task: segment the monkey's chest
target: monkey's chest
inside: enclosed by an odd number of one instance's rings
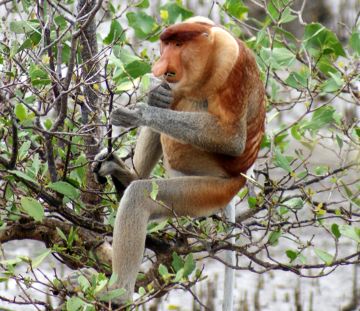
[[[161,134],[161,141],[164,158],[164,164],[168,171],[176,171],[184,175],[204,176],[203,175],[223,177],[227,175],[223,168],[220,165],[215,155],[192,145],[179,141],[165,134]],[[205,100],[200,102],[184,98],[172,105],[172,109],[178,111],[195,112],[208,111],[208,102]]]
[[[172,138],[162,133],[161,138],[165,167],[171,176],[171,171],[179,172],[184,175],[195,176],[201,176],[205,175],[212,176],[223,177],[227,176],[226,172],[219,164],[215,156],[210,153],[193,146],[189,144],[185,144]]]

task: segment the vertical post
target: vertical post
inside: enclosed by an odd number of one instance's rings
[[[234,296],[233,298],[234,290],[234,275],[235,271],[229,267],[225,265],[224,288],[223,300],[223,304],[222,311],[233,311],[233,304]],[[235,197],[227,206],[225,210],[225,219],[231,222],[235,222]],[[226,263],[233,266],[235,263],[236,258],[235,256],[235,252],[231,251],[226,251],[225,258]],[[235,237],[229,239],[229,243],[235,243]]]

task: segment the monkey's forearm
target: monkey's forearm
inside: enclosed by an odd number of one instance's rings
[[[222,126],[217,118],[209,113],[203,112],[181,112],[156,108],[147,106],[141,109],[141,118],[140,122],[156,131],[166,134],[174,138],[199,147],[210,152],[226,154],[235,156],[239,155],[244,151],[246,139],[246,120],[241,120],[237,126],[235,134],[232,127],[232,133],[224,126]]]

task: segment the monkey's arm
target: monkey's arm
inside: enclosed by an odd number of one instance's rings
[[[207,112],[188,112],[176,111],[147,106],[142,106],[134,110],[130,110],[125,108],[119,108],[114,111],[111,116],[111,122],[113,125],[129,127],[134,126],[147,126],[157,132],[160,132],[182,141],[199,147],[210,152],[225,154],[234,156],[238,156],[244,151],[246,140],[246,112],[244,112],[244,116],[240,118],[235,122],[227,123],[221,122],[219,118]]]
[[[134,165],[134,169],[133,170],[127,167],[123,161],[115,154],[109,155],[106,149],[100,152],[95,158],[92,168],[96,178],[99,183],[106,183],[107,179],[103,177],[110,175],[112,178],[118,193],[121,195],[125,188],[134,180],[147,178],[158,161],[162,154],[162,150],[160,140],[160,134],[147,127],[143,127],[140,132],[135,149],[133,161]],[[149,94],[148,103],[151,106],[164,108],[168,108],[173,99],[170,88],[164,83],[154,88]]]

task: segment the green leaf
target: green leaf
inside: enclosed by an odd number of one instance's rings
[[[39,25],[39,22],[31,21],[11,21],[10,24],[10,31],[11,31],[17,34],[23,34],[36,30],[37,32],[36,27],[40,26]]]
[[[102,295],[98,298],[102,301],[108,301],[113,300],[122,296],[126,293],[126,290],[123,288],[116,288],[118,289],[111,290],[107,292],[103,295]]]
[[[60,15],[54,18],[54,20],[56,24],[60,29],[61,30],[65,30],[67,28],[68,24],[68,23],[64,17]]]
[[[13,266],[18,264],[24,261],[19,257],[14,258],[5,260],[1,260],[0,263],[1,265],[8,266],[8,265]]]
[[[359,139],[360,137],[360,127],[356,127],[355,126],[354,131],[358,137]]]
[[[291,72],[285,81],[288,85],[294,88],[299,89],[306,88],[308,85],[308,80],[310,76],[310,74],[309,70],[305,69],[306,70],[301,70],[298,72]]]
[[[276,231],[271,232],[270,236],[269,237],[268,243],[271,245],[275,245],[279,242],[278,241],[282,234],[282,231],[280,230]]]
[[[196,266],[195,261],[192,254],[190,254],[186,256],[184,266],[184,271],[183,276],[186,277],[187,277],[195,270]]]
[[[130,87],[133,87],[133,82],[127,78],[129,76],[133,79],[137,78],[146,74],[147,73],[151,72],[151,66],[140,58],[125,49],[119,49],[116,45],[114,48],[114,53],[110,56],[109,61],[110,59],[110,64],[113,64],[117,67],[113,76],[113,79],[118,83],[130,82]]]
[[[134,82],[128,79],[123,79],[125,80],[117,81],[116,82],[116,86],[117,84],[115,91],[116,93],[120,93],[120,94],[124,92],[125,91],[132,90],[134,87]]]
[[[286,157],[282,154],[278,148],[276,148],[275,151],[274,163],[277,167],[281,167],[282,168],[286,171],[290,173],[292,172],[292,167],[291,169],[290,163]]]
[[[164,229],[168,223],[168,220],[167,219],[158,223],[155,223],[155,225],[150,224],[151,228],[148,231],[148,233],[156,233]]]
[[[333,256],[327,252],[321,249],[317,248],[315,248],[314,251],[317,256],[327,265],[330,265],[333,261]]]
[[[47,72],[38,66],[34,64],[31,64],[29,70],[29,75],[33,86],[44,86],[50,84],[51,82],[47,73]]]
[[[144,75],[144,74],[152,72],[151,71],[151,65],[143,61],[135,61],[125,66],[125,70],[127,73],[129,75],[134,79]]]
[[[131,27],[135,30],[135,34],[137,38],[143,39],[147,38],[154,31],[158,28],[157,24],[153,18],[142,11],[138,11],[140,12],[128,12],[126,15],[130,27]]]
[[[299,126],[300,125],[296,124],[295,125],[291,127],[291,134],[296,140],[301,141],[303,137],[302,133],[299,130]]]
[[[37,221],[42,221],[44,217],[44,209],[42,205],[36,200],[30,197],[22,197],[20,202],[23,210],[30,216],[34,218]]]
[[[121,25],[116,19],[112,20],[109,33],[103,41],[104,44],[110,44],[114,42],[121,41],[122,43],[125,39],[125,34],[123,29]]]
[[[144,287],[139,287],[138,293],[140,296],[144,296],[146,293],[146,291]]]
[[[32,259],[32,268],[35,269],[39,267],[40,265],[51,253],[52,252],[51,249],[49,249],[47,250],[41,254],[36,257],[37,258]]]
[[[109,280],[108,285],[110,287],[112,287],[114,284],[115,286],[115,284],[118,279],[118,275],[114,272],[113,272]]]
[[[314,171],[317,176],[321,176],[325,174],[329,171],[329,167],[325,165],[318,165],[320,166],[316,166]]]
[[[123,66],[131,63],[135,61],[141,60],[141,58],[137,56],[128,50],[116,45],[115,47],[114,45],[113,53],[110,57],[110,60],[112,60],[116,66],[122,67]]]
[[[350,45],[353,50],[359,55],[360,55],[360,31],[357,31],[353,32],[350,38]]]
[[[66,305],[66,310],[69,311],[77,311],[81,309],[86,303],[78,297],[74,296],[67,300]]]
[[[340,238],[341,235],[338,224],[334,224],[336,223],[332,224],[331,229],[331,230],[333,234],[337,239]]]
[[[28,152],[31,146],[31,141],[25,141],[21,146],[19,149],[18,154],[19,159],[22,160],[28,155]]]
[[[279,9],[276,5],[276,2],[274,1],[270,1],[267,7],[268,12],[272,19],[277,20],[279,19],[280,14]]]
[[[15,170],[12,170],[8,171],[8,172],[19,177],[20,178],[31,182],[37,184],[37,181],[28,175],[20,171]]]
[[[60,228],[56,227],[56,230],[58,234],[63,240],[67,242],[67,237],[66,236]]]
[[[152,187],[150,195],[151,199],[155,201],[157,198],[158,193],[159,189],[159,188],[158,184],[154,181],[152,181]]]
[[[288,200],[283,203],[283,205],[287,206],[288,208],[295,209],[301,209],[304,205],[304,201],[300,198],[293,198],[289,200]]]
[[[277,70],[290,67],[293,63],[295,60],[295,55],[289,50],[285,48],[262,48],[260,52],[260,56],[264,63],[270,66],[273,70]]]
[[[342,181],[340,181],[345,190],[346,196],[348,199],[350,201],[356,205],[356,206],[360,208],[360,199],[359,197],[354,195],[354,194],[348,186]]]
[[[294,251],[295,250],[288,249],[287,251],[286,249],[286,253],[287,257],[291,260],[289,261],[292,262],[298,257],[298,252]]]
[[[142,8],[148,8],[149,6],[149,0],[144,0],[140,1],[138,4],[137,3],[135,7]]]
[[[62,194],[71,199],[76,199],[78,198],[80,194],[79,190],[75,188],[75,187],[68,183],[63,181],[57,181],[59,182],[52,183],[48,185],[48,189],[49,188],[57,192]]]
[[[341,150],[343,146],[343,141],[341,137],[337,134],[336,135],[336,140],[338,145]]]
[[[107,286],[108,282],[107,278],[106,277],[103,279],[97,280],[96,286],[94,290],[94,294],[97,294],[103,291],[103,289]],[[97,275],[99,276],[102,274]]]
[[[37,176],[40,169],[41,164],[39,155],[40,154],[36,153],[33,158],[32,165],[32,171],[35,177]]]
[[[253,197],[249,196],[248,198],[248,202],[249,208],[255,208],[257,203],[257,201],[256,197]]]
[[[241,20],[246,18],[246,13],[248,13],[249,9],[244,5],[243,1],[239,0],[226,0],[224,6],[224,7],[227,12],[228,13],[236,18]]]
[[[282,216],[288,213],[289,211],[289,209],[287,207],[281,206],[277,209],[278,214],[281,216]]]
[[[335,111],[335,108],[331,106],[327,105],[318,109],[314,112],[311,120],[309,121],[304,122],[302,126],[300,127],[303,129],[307,129],[311,130],[316,131],[328,125],[329,125],[335,121],[334,115]]]
[[[328,72],[329,77],[330,76],[321,86],[321,87],[324,92],[331,93],[336,92],[342,88],[345,82],[341,76],[341,74],[339,73]]]
[[[191,11],[183,7],[180,2],[176,1],[178,2],[170,2],[160,7],[161,11],[167,11],[168,13],[168,22],[171,24],[175,23],[175,22],[184,20],[189,18],[194,15]]]
[[[20,121],[21,122],[25,120],[27,116],[27,111],[26,107],[22,103],[18,103],[15,107],[15,114],[16,116]]]
[[[24,10],[28,15],[29,11],[30,6],[31,8],[32,2],[31,0],[21,0],[22,5]]]
[[[347,225],[341,225],[340,227],[339,225],[339,230],[341,234],[341,235],[345,236],[353,240],[358,243],[360,243],[360,227],[358,227]]]
[[[345,52],[341,44],[336,36],[333,32],[326,28],[322,25],[318,23],[312,23],[305,26],[305,30],[303,38],[303,45],[306,50],[313,56],[318,57],[322,55],[331,55],[336,58],[339,56],[346,56]]]
[[[52,126],[52,124],[53,124],[51,119],[49,118],[44,121],[44,125],[47,130],[50,130]]]
[[[279,23],[279,24],[283,24],[288,23],[292,21],[297,18],[296,16],[292,14],[290,9],[291,8],[287,7],[283,11],[280,18]]]
[[[178,270],[174,279],[173,282],[180,282],[181,280],[184,276],[184,269],[182,268],[179,270]]]
[[[79,275],[78,279],[77,280],[83,292],[84,290],[84,292],[89,288],[90,288],[91,285],[88,279],[83,275]]]
[[[175,252],[173,252],[172,255],[173,260],[172,261],[172,267],[173,267],[175,272],[177,272],[184,267],[184,260]]]
[[[159,273],[163,278],[168,276],[169,274],[168,270],[166,266],[162,264],[160,264],[158,269]]]

